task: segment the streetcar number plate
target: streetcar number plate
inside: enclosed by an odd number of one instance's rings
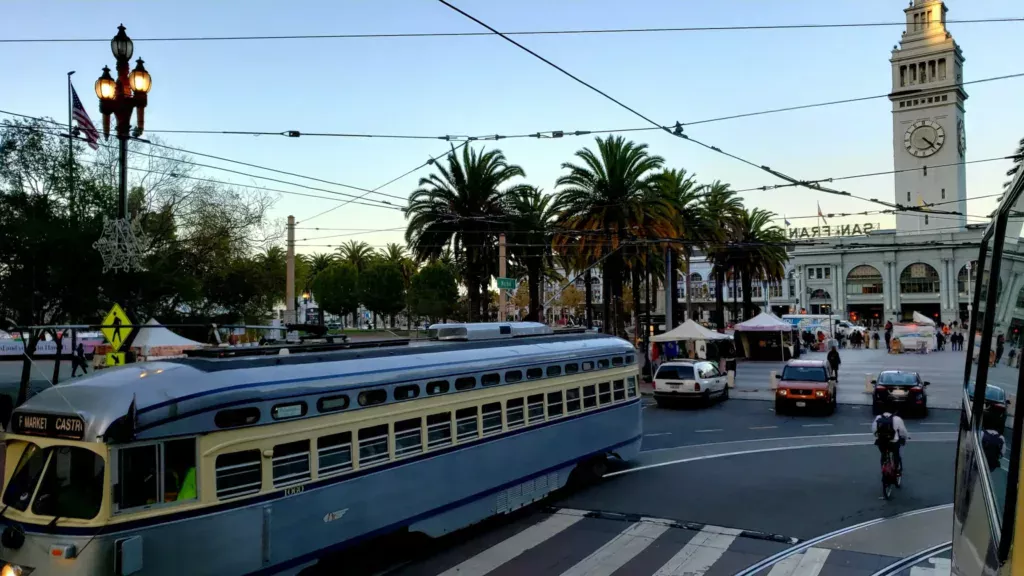
[[[800,401],[796,402],[796,404],[797,407],[804,407],[806,406],[806,402]]]

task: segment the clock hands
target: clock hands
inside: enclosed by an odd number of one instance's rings
[[[929,140],[926,137],[922,136],[921,138],[928,146],[929,147],[934,147],[934,144]]]

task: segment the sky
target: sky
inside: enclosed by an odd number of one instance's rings
[[[498,37],[169,42],[143,40],[159,37],[482,31],[481,27],[435,0],[387,0],[206,2],[181,0],[141,2],[5,2],[0,38],[110,38],[122,22],[154,79],[146,115],[147,135],[161,129],[330,132],[427,135],[506,134],[642,127],[645,122]],[[891,92],[890,52],[903,29],[890,26],[862,28],[609,34],[516,37],[521,43],[651,118],[665,125],[788,106]],[[874,22],[903,22],[905,2],[880,1],[737,0],[733,2],[572,0],[453,0],[459,7],[501,31],[606,28]],[[685,131],[697,139],[797,178],[812,179],[893,170],[890,101],[883,99],[695,125]],[[450,148],[444,141],[304,137],[160,134],[169,145],[364,188],[375,188]],[[105,65],[114,66],[108,43],[0,43],[0,109],[67,121],[66,72],[75,69],[74,86],[98,126],[98,102],[91,86]],[[300,223],[296,234],[300,252],[325,252],[351,238],[379,246],[402,239],[403,214],[394,209],[349,205],[312,219],[341,201],[281,195],[271,214],[278,219],[293,214]],[[967,86],[968,160],[1009,155],[1024,132],[1024,118],[1018,110],[1024,78]],[[769,174],[655,130],[626,134],[666,160],[667,167],[684,168],[702,182],[720,180],[740,189],[781,183]],[[948,28],[965,53],[964,81],[1024,72],[1014,55],[1024,50],[1024,23],[949,24]],[[525,181],[549,192],[576,150],[593,144],[593,135],[554,139],[503,140],[478,144],[500,150],[527,173]],[[743,192],[744,203],[774,211],[794,222],[811,223],[819,202],[824,213],[876,210],[879,205],[800,189]],[[1024,16],[1020,2],[948,0],[949,20]],[[1001,192],[1009,160],[967,166],[968,198]],[[842,181],[844,191],[891,201],[894,196],[892,175]],[[427,166],[380,191],[405,198],[429,172]],[[262,183],[257,179],[204,169],[205,175],[240,184]],[[344,188],[242,168],[246,171],[348,193]],[[968,213],[985,215],[994,207],[994,199],[968,202]],[[846,218],[847,223],[871,221],[891,228],[890,216]],[[264,182],[268,186],[332,197],[329,193]],[[401,199],[370,195],[400,205]]]

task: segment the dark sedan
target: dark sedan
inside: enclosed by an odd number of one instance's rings
[[[994,430],[1002,434],[1004,434],[1007,416],[1007,406],[1009,402],[1003,389],[997,386],[991,385],[986,385],[982,425],[984,429]],[[975,387],[974,382],[971,382],[969,389],[969,394],[973,398]]]
[[[931,384],[921,379],[919,373],[894,370],[889,371],[882,371],[872,383],[875,387],[873,394],[872,411],[875,416],[887,410],[897,410],[903,417],[912,413],[923,417],[927,416],[927,396],[925,388]]]

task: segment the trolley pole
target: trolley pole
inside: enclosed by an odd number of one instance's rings
[[[287,219],[287,246],[286,269],[286,323],[296,323],[297,321],[295,314],[295,217],[290,215]]]

